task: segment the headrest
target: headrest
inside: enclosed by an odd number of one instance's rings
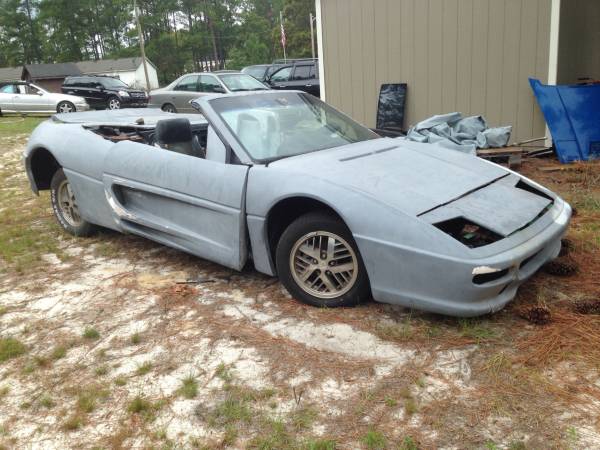
[[[192,140],[192,131],[190,121],[185,118],[174,118],[172,119],[165,119],[157,122],[155,132],[155,139],[160,144],[171,144],[184,142],[188,142]]]

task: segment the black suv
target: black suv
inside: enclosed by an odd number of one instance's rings
[[[132,89],[119,79],[107,76],[72,76],[66,78],[61,88],[62,92],[66,94],[84,97],[89,105],[93,108],[100,109],[118,109],[126,107],[146,107],[148,102],[148,96],[145,91]]]
[[[318,97],[320,96],[320,86],[318,70],[318,59],[296,59],[294,60],[289,60],[280,68],[269,76],[266,81],[273,89],[288,90],[299,90],[304,91]],[[281,64],[282,60],[277,60],[272,64]]]

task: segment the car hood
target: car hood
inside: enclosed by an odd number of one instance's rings
[[[272,162],[269,166],[275,168],[286,168],[309,177],[316,177],[323,180],[367,195],[407,214],[417,216],[456,199],[508,175],[510,172],[497,165],[489,163],[476,157],[428,144],[415,143],[401,139],[382,138],[364,142],[283,159]]]
[[[188,118],[192,124],[205,124],[206,122],[203,117],[196,114],[175,114],[164,112],[159,109],[149,108],[143,109],[132,109],[106,110],[60,114],[56,114],[52,116],[52,120],[56,122],[76,124],[96,125],[130,126],[142,128],[153,128],[159,120],[177,118]],[[143,118],[143,124],[138,123]]]

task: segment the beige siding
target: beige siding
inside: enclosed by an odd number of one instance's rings
[[[321,0],[324,75],[327,101],[363,123],[374,127],[379,86],[387,82],[407,82],[408,86],[405,126],[408,126],[434,114],[457,111],[467,114],[483,114],[491,125],[514,125],[513,138],[517,140],[543,136],[545,124],[528,85],[528,77],[533,76],[547,82],[548,72],[551,0]]]

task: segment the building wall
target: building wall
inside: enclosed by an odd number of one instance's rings
[[[150,84],[150,89],[155,89],[159,88],[159,83],[156,69],[149,63],[147,63],[148,73]],[[143,64],[141,64],[137,69],[135,73],[135,79],[136,77],[135,85],[141,88],[146,88],[146,82]]]
[[[34,79],[27,80],[30,81],[46,90],[50,92],[57,93],[61,93],[61,88],[65,78],[59,78],[55,79],[42,79],[38,80]]]
[[[588,77],[600,80],[600,0],[562,0],[561,5],[561,17],[559,39],[558,72],[557,79],[559,84],[567,84],[576,83],[579,77]]]
[[[552,0],[317,0],[317,7],[321,7],[321,41],[326,101],[363,123],[374,127],[379,87],[383,83],[406,82],[408,86],[405,127],[435,114],[457,111],[467,114],[483,114],[491,125],[513,125],[513,140],[545,136],[545,123],[528,84],[528,77],[535,77],[547,83],[548,73],[550,24]]]

